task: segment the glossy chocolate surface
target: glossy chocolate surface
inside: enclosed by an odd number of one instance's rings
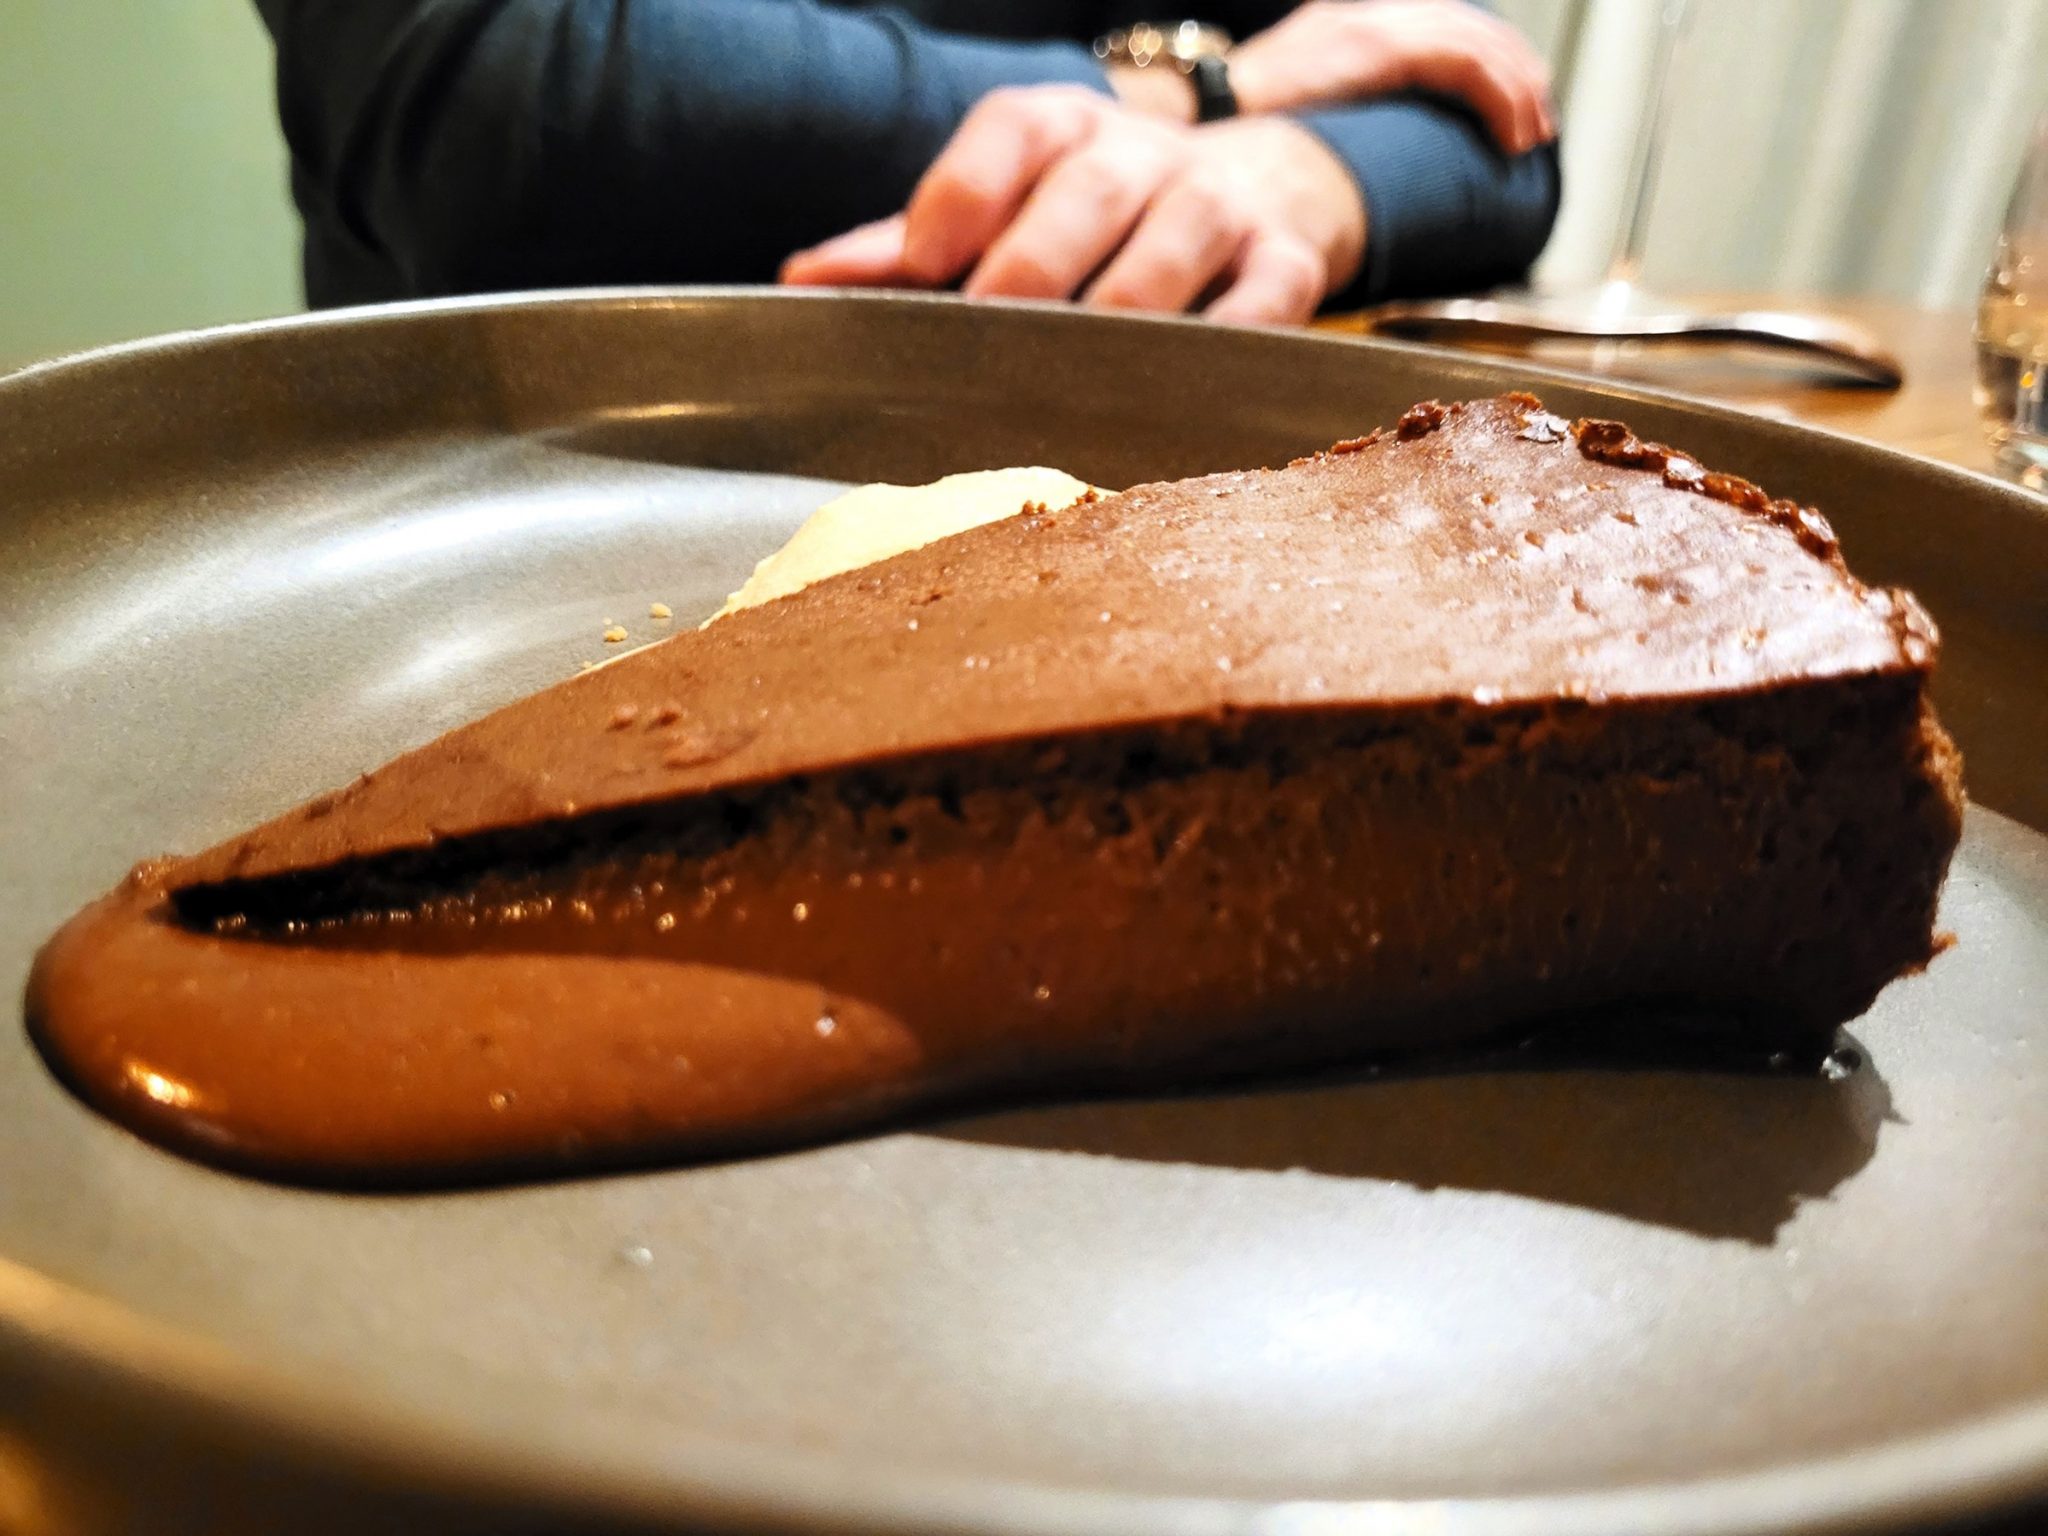
[[[1930,958],[1933,905],[1959,821],[1953,753],[1922,704],[1935,636],[1911,598],[1856,582],[1819,517],[1605,423],[1566,424],[1513,396],[1409,411],[1393,428],[1288,466],[1159,485],[978,528],[666,641],[505,708],[205,854],[147,865],[46,949],[30,987],[32,1026],[60,1068],[93,1102],[187,1152],[297,1176],[403,1178],[709,1153],[810,1137],[961,1097],[1134,1087],[1477,1041],[1564,1014],[1634,1002],[1727,1013],[1730,1030],[1813,1059],[1889,978]]]

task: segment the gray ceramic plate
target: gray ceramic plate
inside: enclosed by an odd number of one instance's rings
[[[1840,1083],[1643,1072],[1463,1075],[1005,1113],[744,1163],[475,1193],[363,1198],[263,1186],[175,1161],[90,1115],[58,1089],[12,1026],[0,1031],[0,1529],[346,1530],[655,1526],[1148,1533],[1658,1533],[1891,1528],[2005,1510],[2048,1490],[2048,519],[2022,492],[1870,447],[1675,400],[1417,348],[934,300],[703,292],[582,295],[333,315],[118,348],[0,380],[0,987],[16,991],[34,945],[138,855],[204,844],[600,655],[606,620],[651,639],[650,600],[698,615],[839,483],[1039,460],[1112,484],[1278,460],[1389,420],[1412,400],[1534,386],[1560,411],[1611,414],[1828,511],[1864,574],[1915,585],[1948,630],[1943,695],[1978,797],[1944,911],[1961,944],[1855,1026],[1871,1066]]]

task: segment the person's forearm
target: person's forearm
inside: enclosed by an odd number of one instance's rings
[[[1511,281],[1524,275],[1544,246],[1556,216],[1560,192],[1556,143],[1510,158],[1502,155],[1468,116],[1426,96],[1398,96],[1301,116],[1300,120],[1324,139],[1347,165],[1365,197],[1368,230],[1365,257],[1355,280],[1344,292],[1332,296],[1331,307],[1354,306],[1397,297],[1469,291]]]
[[[899,206],[975,100],[1000,84],[1066,80],[1104,89],[1102,73],[1084,47],[986,42],[929,32],[887,11],[830,9],[807,0],[439,0],[260,0],[279,47],[280,105],[301,178],[366,243],[390,255],[413,295],[584,283],[769,279],[787,252]]]

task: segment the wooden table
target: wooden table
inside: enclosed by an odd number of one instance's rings
[[[1720,293],[1689,299],[1703,308],[1811,308],[1841,315],[1866,325],[1900,360],[1907,380],[1899,391],[1829,386],[1791,354],[1701,346],[1626,346],[1613,364],[1593,370],[1591,349],[1582,343],[1547,343],[1527,349],[1498,349],[1564,367],[1576,367],[1722,401],[1758,413],[1797,420],[1862,437],[1983,472],[1993,471],[1993,456],[1978,421],[1972,398],[1974,375],[1970,317],[1962,312],[1927,309],[1875,299],[1789,299],[1783,296]],[[1368,317],[1341,317],[1328,323],[1337,328],[1367,328]]]

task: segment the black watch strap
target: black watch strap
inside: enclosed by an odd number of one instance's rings
[[[1213,54],[1200,54],[1190,61],[1188,72],[1196,96],[1196,122],[1206,123],[1236,116],[1239,110],[1237,98],[1230,82],[1228,66],[1224,58]]]

